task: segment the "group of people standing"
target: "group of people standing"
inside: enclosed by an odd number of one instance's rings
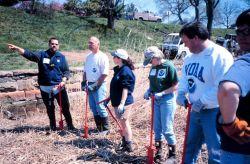
[[[169,148],[165,163],[177,163],[176,158],[176,137],[174,133],[173,125],[176,108],[176,103],[181,106],[187,107],[187,104],[191,104],[190,119],[187,138],[184,163],[189,164],[196,163],[203,143],[206,143],[208,152],[208,163],[211,164],[221,163],[226,164],[250,164],[250,125],[250,111],[248,107],[250,106],[250,83],[247,73],[250,68],[250,9],[241,13],[238,17],[236,23],[237,28],[236,32],[237,36],[237,40],[241,49],[246,54],[234,61],[232,55],[224,48],[216,44],[209,39],[209,34],[206,27],[200,22],[191,22],[184,25],[180,31],[180,35],[184,43],[189,49],[191,53],[185,57],[181,73],[180,80],[178,77],[177,71],[173,63],[164,59],[164,55],[157,47],[153,46],[148,47],[144,52],[144,65],[152,64],[151,65],[148,77],[149,81],[149,86],[144,95],[144,99],[149,100],[153,95],[155,99],[154,108],[154,128],[156,153],[154,159],[155,163],[164,163],[162,148],[164,139],[166,139],[168,148]],[[100,42],[97,37],[91,36],[88,42],[88,46],[91,53],[87,56],[84,68],[82,88],[84,90],[88,89],[89,103],[96,125],[98,131],[104,134],[108,134],[109,130],[109,125],[108,114],[105,108],[109,99],[114,109],[114,112],[121,125],[122,140],[118,151],[133,152],[132,139],[132,132],[129,120],[131,109],[131,105],[134,101],[133,94],[136,79],[133,71],[135,67],[126,50],[122,49],[118,49],[111,53],[115,65],[113,77],[110,83],[110,91],[107,93],[106,82],[106,78],[109,72],[109,62],[108,58],[104,53],[100,51]],[[59,40],[52,37],[49,41],[49,48],[47,51],[33,52],[16,46],[12,44],[8,44],[9,49],[16,51],[31,61],[37,62],[39,71],[38,80],[43,100],[49,117],[51,130],[56,130],[54,107],[53,101],[55,97],[59,102],[58,92],[62,92],[62,110],[68,126],[70,130],[75,129],[72,123],[72,119],[69,110],[69,103],[67,93],[64,86],[69,76],[69,70],[67,62],[64,56],[58,51],[59,47]],[[103,103],[97,103],[108,97],[110,98]],[[109,96],[105,95],[109,92]]]

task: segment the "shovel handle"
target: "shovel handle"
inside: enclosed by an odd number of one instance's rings
[[[84,128],[84,133],[83,138],[88,138],[88,82],[86,82],[86,95],[85,110],[85,114],[84,125],[83,130]]]
[[[59,87],[58,90],[59,88],[59,102],[60,110],[60,114],[59,127],[60,130],[63,130],[64,128],[62,117],[62,102],[61,89],[63,88]]]
[[[154,117],[154,95],[151,95],[151,109],[152,107],[151,112],[151,117],[150,132],[150,147],[149,145],[147,154],[148,155],[147,159],[147,163],[149,164],[153,164],[154,162],[154,155],[155,147],[153,145],[153,127],[154,123],[153,125]]]
[[[187,103],[187,109],[188,111],[186,123],[185,134],[184,142],[183,149],[182,160],[181,164],[184,164],[186,149],[186,145],[188,134],[190,119],[191,105],[192,104]]]

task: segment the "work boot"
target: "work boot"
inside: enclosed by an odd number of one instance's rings
[[[106,135],[109,133],[109,126],[108,117],[100,117],[101,121],[101,132],[100,130],[101,134]]]
[[[125,136],[122,136],[122,140],[119,145],[117,149],[115,150],[118,152],[122,152],[124,149],[126,145],[126,141]]]
[[[50,121],[50,130],[52,131],[56,131],[56,121],[54,120],[52,121]]]
[[[160,163],[162,162],[162,141],[155,141],[156,152],[154,158],[154,162],[159,164]]]
[[[98,115],[96,116],[94,116],[94,118],[97,129],[99,132],[102,131],[101,121],[101,117]]]
[[[169,149],[168,157],[167,158],[165,162],[163,163],[166,164],[177,164],[176,155],[176,145],[168,145]]]
[[[119,144],[119,148],[115,151],[119,153],[129,152],[133,152],[132,141],[126,141],[124,136],[123,139],[120,145]]]

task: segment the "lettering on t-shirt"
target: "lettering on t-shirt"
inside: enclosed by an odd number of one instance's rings
[[[185,72],[187,76],[193,76],[199,80],[200,81],[204,83],[205,82],[203,76],[203,72],[204,68],[202,65],[201,67],[199,63],[191,63],[185,66]]]

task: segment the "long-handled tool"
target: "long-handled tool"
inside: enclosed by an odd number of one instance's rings
[[[188,134],[189,125],[190,121],[190,116],[191,108],[191,104],[188,103],[186,104],[188,111],[186,123],[185,135],[183,149],[182,160],[181,164],[184,164],[186,149],[186,145]]]
[[[122,129],[120,124],[111,111],[107,104],[106,105],[104,102],[111,100],[109,99],[111,98],[107,98],[99,102],[98,103],[98,104],[103,103],[105,104],[103,105],[107,108],[107,109],[112,118],[114,119],[117,124],[119,128],[119,132],[122,136]]]
[[[86,97],[85,108],[85,114],[84,125],[83,130],[84,128],[84,133],[83,138],[88,138],[88,82],[86,82],[86,91],[85,89],[86,93]]]
[[[148,150],[147,153],[148,158],[147,161],[148,164],[153,164],[154,162],[154,152],[156,149],[154,145],[153,144],[153,129],[154,113],[154,97],[152,94],[151,99],[151,109],[152,107],[151,114],[151,119],[150,134],[150,144],[148,148],[146,149]]]
[[[59,127],[60,130],[63,130],[64,128],[62,116],[62,100],[61,91],[61,87],[57,88],[59,89],[59,102],[60,110],[60,114]]]

